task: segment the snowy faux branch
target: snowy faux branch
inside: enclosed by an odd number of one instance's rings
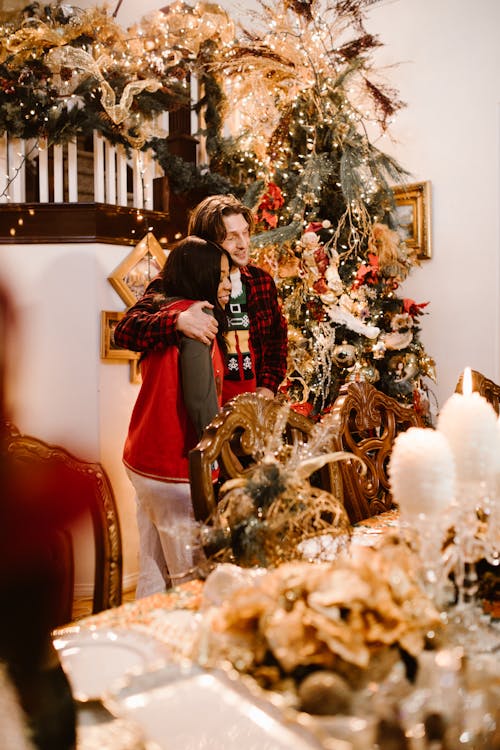
[[[344,325],[351,330],[370,339],[374,339],[379,335],[380,331],[378,327],[364,323],[342,306],[337,305],[328,308],[327,312],[332,321],[340,325]]]

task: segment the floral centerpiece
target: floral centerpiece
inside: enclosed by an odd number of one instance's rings
[[[240,672],[251,675],[265,688],[276,689],[293,684],[299,706],[311,708],[306,682],[312,674],[336,675],[335,690],[341,685],[344,697],[347,702],[352,692],[371,680],[382,680],[400,658],[410,664],[425,648],[427,632],[440,627],[439,614],[418,583],[413,572],[412,556],[405,544],[389,541],[376,549],[355,545],[332,563],[289,562],[269,571],[231,592],[219,606],[209,608],[205,614],[206,624],[196,648],[209,664],[228,662]]]

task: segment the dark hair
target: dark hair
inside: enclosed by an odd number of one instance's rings
[[[206,300],[215,306],[213,312],[219,325],[217,338],[224,351],[226,350],[225,333],[228,327],[227,317],[217,298],[218,287],[220,282],[221,266],[221,258],[225,255],[231,268],[231,259],[229,254],[224,248],[213,242],[193,236],[188,236],[177,243],[169,253],[162,272],[163,288],[166,297],[178,297],[191,300]]]
[[[254,225],[254,217],[251,209],[244,205],[234,196],[230,194],[209,196],[199,203],[192,211],[189,218],[188,233],[192,235],[196,235],[210,241],[220,243],[224,242],[227,232],[223,221],[224,217],[236,214],[242,215],[249,225],[249,231],[252,232]]]

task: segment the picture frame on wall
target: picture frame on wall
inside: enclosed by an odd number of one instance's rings
[[[139,356],[137,358],[130,360],[130,383],[140,385],[142,382],[141,372],[140,365]]]
[[[108,278],[110,283],[123,301],[128,307],[134,304],[144,293],[150,281],[159,274],[166,260],[167,254],[153,234],[149,231]]]
[[[432,258],[431,227],[431,181],[424,181],[393,187],[396,208],[395,212],[398,225],[397,230],[409,249],[414,250],[419,260],[424,260]]]
[[[104,360],[137,360],[139,357],[139,353],[121,348],[116,345],[114,341],[114,329],[118,323],[125,315],[125,311],[101,311],[101,358]]]

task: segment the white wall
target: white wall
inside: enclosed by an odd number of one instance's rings
[[[494,0],[385,0],[370,7],[367,27],[385,43],[376,57],[381,66],[389,66],[384,75],[408,106],[396,117],[390,135],[378,144],[412,172],[412,180],[431,180],[433,191],[432,212],[433,256],[405,282],[404,293],[418,301],[430,301],[429,314],[423,318],[423,342],[437,363],[438,385],[435,390],[441,404],[452,391],[462,368],[469,364],[500,383],[499,341],[499,197],[500,3]],[[15,418],[21,430],[61,444],[85,458],[101,461],[110,475],[118,502],[124,537],[125,579],[130,582],[137,570],[137,546],[133,494],[121,464],[121,452],[138,387],[129,383],[128,364],[100,362],[100,310],[124,310],[123,304],[106,279],[132,248],[109,245],[0,246],[0,274],[5,277],[18,305],[21,324],[13,383]],[[122,11],[144,13],[146,5],[124,0]],[[87,560],[83,560],[82,585],[91,579]],[[229,0],[220,4],[232,9],[239,4]]]
[[[134,495],[120,460],[130,415],[139,387],[129,383],[129,363],[101,361],[100,356],[100,310],[124,310],[125,305],[106,279],[134,247],[102,244],[0,245],[0,279],[6,286],[15,304],[17,323],[12,344],[8,393],[13,421],[22,432],[34,435],[48,442],[62,445],[82,459],[101,462],[109,475],[117,500],[123,535],[125,584],[134,583],[137,570],[137,534],[134,521]],[[81,595],[90,594],[93,577],[93,550],[82,532],[77,540],[76,563],[76,586]],[[83,527],[88,529],[88,521],[84,519]]]
[[[398,65],[385,70],[386,80],[397,89],[407,106],[396,118],[391,130],[393,141],[385,137],[382,148],[394,155],[412,174],[416,181],[431,180],[433,193],[432,204],[433,258],[414,271],[404,287],[405,293],[418,301],[429,301],[428,314],[423,320],[423,342],[437,363],[438,385],[436,391],[441,405],[452,391],[463,367],[469,364],[500,383],[499,340],[499,187],[500,15],[500,4],[495,0],[390,0],[372,5],[367,28],[385,43],[376,57],[381,66]]]

